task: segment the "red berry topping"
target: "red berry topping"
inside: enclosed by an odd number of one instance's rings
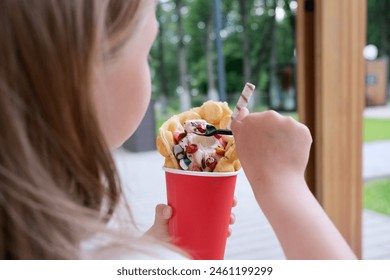
[[[198,150],[198,146],[195,144],[191,144],[187,146],[186,147],[186,152],[192,154],[190,153],[194,153]]]

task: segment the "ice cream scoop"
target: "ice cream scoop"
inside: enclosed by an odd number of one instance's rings
[[[163,123],[159,129],[159,134],[156,140],[156,144],[159,151],[165,158],[164,166],[168,168],[172,168],[181,170],[215,172],[231,172],[239,170],[241,166],[236,154],[234,139],[232,135],[222,135],[217,132],[214,136],[209,137],[205,137],[199,134],[208,132],[207,124],[210,124],[216,128],[225,130],[230,119],[232,111],[226,102],[207,101],[199,107],[195,107],[190,110],[173,116]]]

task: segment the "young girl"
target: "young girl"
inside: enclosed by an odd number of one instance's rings
[[[0,230],[0,259],[29,259],[80,258],[87,255],[83,241],[96,239],[95,232],[105,232],[105,223],[110,219],[120,200],[121,188],[110,150],[119,146],[135,131],[145,112],[150,96],[150,78],[147,58],[158,28],[154,13],[157,1],[79,0],[15,0],[0,1]],[[156,225],[149,232],[157,234],[166,229],[166,222],[170,215],[170,209],[159,206]],[[130,240],[126,243],[130,250],[139,251],[139,241]],[[160,256],[155,251],[153,257]]]
[[[120,183],[110,151],[121,145],[137,128],[146,110],[151,91],[150,76],[147,58],[158,28],[154,13],[157,0],[1,0],[0,8],[0,259],[148,258],[183,258],[183,254],[163,243],[147,237],[139,238],[121,228],[109,229],[106,224],[112,217],[122,197]],[[238,152],[247,176],[251,183],[257,200],[273,226],[288,258],[354,258],[353,254],[309,192],[303,177],[311,141],[310,135],[306,128],[294,121],[269,112],[249,115],[245,110],[232,125],[236,139]],[[171,215],[170,206],[159,205],[156,209],[156,220],[148,235],[167,240],[167,222]]]

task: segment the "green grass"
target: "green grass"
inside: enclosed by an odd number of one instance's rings
[[[386,140],[390,140],[390,119],[365,119],[364,122],[364,142],[368,142]]]
[[[378,212],[386,215],[390,215],[390,179],[384,179],[382,180],[378,180],[366,183],[364,189],[364,196],[363,202],[364,208]]]

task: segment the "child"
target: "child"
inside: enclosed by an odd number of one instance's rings
[[[95,238],[94,233],[106,231],[105,222],[110,219],[120,200],[121,190],[110,149],[120,146],[125,139],[134,132],[142,118],[150,98],[150,79],[147,58],[158,28],[154,13],[157,1],[53,0],[1,0],[0,5],[0,218],[0,259],[70,259],[93,256],[80,249],[81,245],[88,247],[82,241]],[[166,228],[164,213],[170,217],[169,209],[159,206],[156,225],[151,229],[151,233],[158,233]],[[126,243],[133,252],[138,250],[139,241],[130,240]]]
[[[106,223],[115,213],[122,196],[120,184],[110,150],[120,146],[137,128],[146,110],[151,90],[149,69],[147,59],[158,29],[154,12],[157,1],[153,0],[1,0],[0,5],[0,247],[0,259],[149,258],[183,258],[182,254],[167,245],[147,237],[137,238],[122,230],[107,229]],[[310,145],[310,135],[302,125],[271,113],[247,115],[245,110],[233,124],[238,152],[257,199],[273,226],[289,258],[353,258],[353,255],[310,194],[302,177]],[[167,240],[167,222],[171,215],[170,206],[160,205],[156,208],[156,220],[148,235]],[[294,144],[294,148],[287,149],[286,138],[289,145]],[[320,242],[330,247],[322,249]],[[301,238],[308,243],[299,245]]]

